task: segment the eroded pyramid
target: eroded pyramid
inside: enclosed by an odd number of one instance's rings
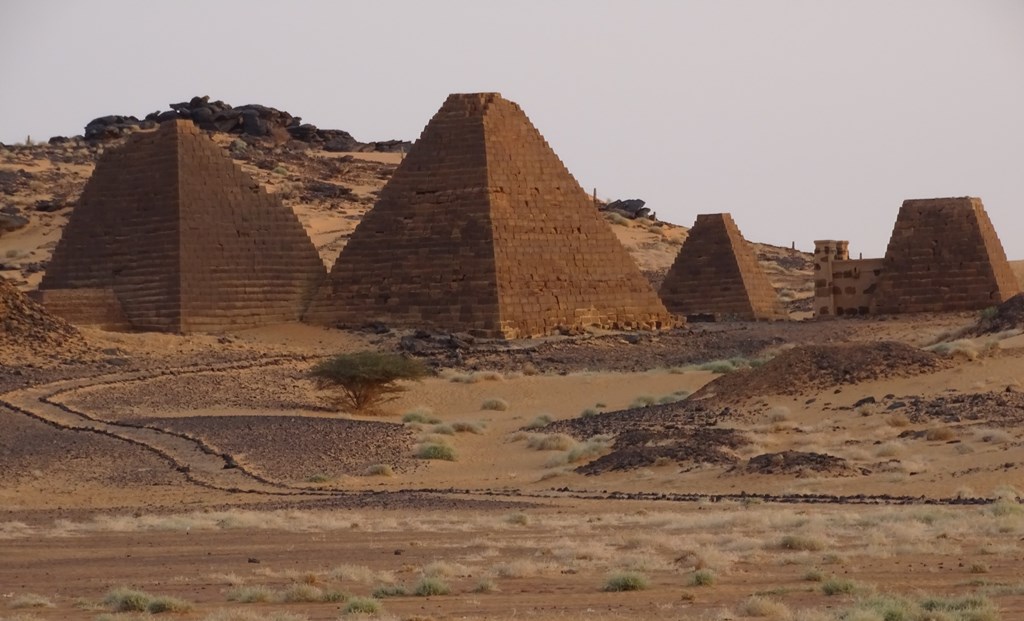
[[[155,132],[137,132],[120,148],[108,152],[100,159],[65,229],[40,286],[39,297],[47,307],[73,321],[148,330],[195,332],[247,327],[298,320],[326,273],[319,255],[294,212],[245,173],[216,144],[186,119],[164,122]]]
[[[935,312],[977,310],[1000,304],[1019,292],[1019,287],[994,228],[978,197],[905,200],[901,208],[885,256],[873,303],[873,313]]]
[[[359,324],[376,321],[394,325],[461,331],[495,338],[519,338],[590,326],[613,328],[656,328],[673,320],[588,196],[519,107],[495,93],[451,94],[425,129],[340,254],[325,285],[307,313],[308,320],[322,323]]]
[[[726,319],[785,319],[786,314],[775,290],[758,262],[752,246],[744,239],[729,213],[699,214],[696,221],[661,286],[659,294],[665,305],[671,312],[686,316],[709,315]]]

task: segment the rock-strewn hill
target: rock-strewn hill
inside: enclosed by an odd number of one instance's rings
[[[359,152],[364,151],[395,152],[406,151],[409,141],[391,140],[364,143],[357,140],[347,131],[334,129],[322,129],[310,123],[303,123],[302,118],[272,107],[256,104],[248,104],[236,107],[220,100],[210,101],[209,96],[196,96],[187,101],[169,104],[169,110],[151,112],[140,119],[134,116],[118,115],[107,115],[92,120],[85,126],[83,138],[88,141],[118,139],[141,129],[151,129],[161,122],[174,119],[190,119],[203,130],[254,137],[269,137],[279,141],[296,140],[317,145],[328,151],[343,152]],[[70,139],[58,136],[50,139],[51,143],[59,144]]]

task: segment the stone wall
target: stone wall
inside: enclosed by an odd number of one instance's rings
[[[451,95],[432,119],[339,256],[329,279],[306,315],[311,322],[356,325],[374,321],[396,325],[468,332],[487,337],[518,338],[595,325],[608,328],[654,328],[674,322],[586,194],[518,106],[493,93]]]
[[[298,320],[326,272],[318,254],[294,213],[256,183],[190,121],[165,122],[156,132],[137,132],[120,148],[109,151],[100,161],[69,221],[39,289],[112,289],[133,329],[173,331],[214,331]]]
[[[1019,287],[994,228],[978,197],[906,200],[901,207],[886,253],[871,312],[886,313],[935,312],[977,310],[998,304],[1018,293]]]
[[[80,288],[78,289],[60,289],[40,290],[29,293],[31,298],[44,306],[47,311],[75,325],[96,327],[108,330],[126,331],[132,328],[113,289],[100,289]]]
[[[671,312],[687,316],[709,316],[719,319],[784,319],[786,314],[775,290],[758,262],[752,246],[744,239],[729,213],[699,214],[694,225],[667,274],[659,291],[662,301]]]
[[[843,240],[816,240],[814,258],[815,270],[814,280],[815,290],[815,299],[814,312],[817,317],[851,316],[869,314],[884,260],[879,258],[863,259],[849,259],[848,242]]]

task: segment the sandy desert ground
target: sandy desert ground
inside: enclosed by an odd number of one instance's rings
[[[165,618],[197,620],[411,619],[760,619],[808,621],[976,621],[1024,619],[1024,430],[1024,313],[1011,304],[998,311],[998,330],[969,313],[840,321],[700,324],[658,334],[597,333],[510,343],[466,342],[402,331],[353,333],[299,325],[190,336],[71,330],[21,310],[27,336],[0,341],[0,620]],[[329,264],[401,156],[374,154],[295,155],[282,152],[250,155],[244,165],[293,205]],[[407,353],[426,361],[435,374],[409,388],[378,417],[338,412],[307,377],[311,366],[328,355],[367,349]],[[1,169],[29,171],[6,196],[19,205],[74,197],[90,171],[89,155],[67,151],[65,164],[55,154],[6,152]],[[35,216],[29,226],[2,237],[6,272],[23,289],[31,289],[68,213],[67,207]],[[686,232],[683,227],[628,220],[611,224],[650,277],[667,268]],[[761,247],[766,266],[798,319],[810,290],[805,254]],[[313,181],[340,178],[345,199],[310,194]],[[424,446],[448,447],[452,461],[418,458]]]

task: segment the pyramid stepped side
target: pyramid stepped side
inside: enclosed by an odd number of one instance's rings
[[[786,317],[776,292],[757,260],[753,247],[744,239],[729,213],[700,214],[663,282],[659,294],[668,309],[682,315],[706,314],[741,319],[781,319]]]
[[[515,338],[547,334],[562,328],[582,328],[593,325],[608,328],[654,328],[672,323],[672,319],[652,287],[597,210],[592,201],[518,105],[497,96],[487,108],[483,120],[486,142],[488,180],[503,336]]]
[[[1019,286],[1007,261],[1005,252],[979,198],[954,198],[906,200],[901,207],[886,253],[873,304],[873,313],[935,312],[975,310],[999,304],[1018,293]]]
[[[123,314],[134,328],[173,331],[180,330],[180,297],[178,253],[179,241],[177,166],[177,145],[160,132],[135,133],[121,148],[105,153],[86,185],[57,246],[40,286],[43,300],[53,299],[55,309],[60,307],[61,291],[71,289],[99,289],[94,298],[104,298],[103,290],[112,291],[120,303]],[[110,317],[117,316],[121,309],[110,309]]]
[[[326,277],[326,270],[312,242],[294,212],[237,166],[230,157],[190,121],[174,121],[178,144],[181,243],[180,250],[182,331],[215,331],[231,328],[250,327],[298,320],[318,287]]]
[[[488,197],[482,111],[489,103],[488,97],[450,97],[434,116],[381,193],[377,203],[360,222],[332,268],[329,279],[308,310],[305,319],[317,323],[359,325],[374,321],[395,325],[473,332],[482,336],[499,336],[498,301]]]

